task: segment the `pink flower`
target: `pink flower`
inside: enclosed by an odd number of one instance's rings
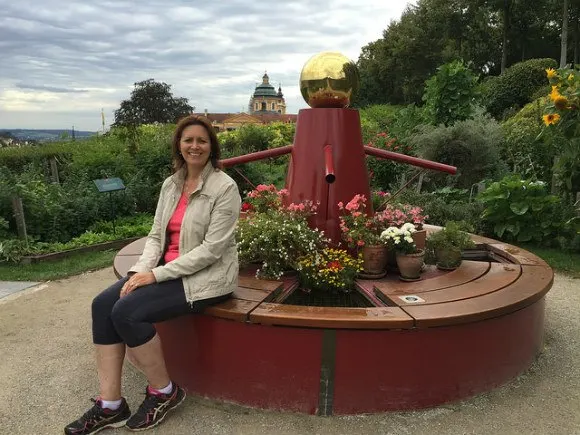
[[[358,246],[364,246],[365,244],[365,242],[361,240],[358,240],[357,243]]]

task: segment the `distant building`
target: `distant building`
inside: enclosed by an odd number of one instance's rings
[[[286,113],[286,105],[280,85],[277,92],[269,82],[269,76],[265,73],[262,78],[262,84],[257,85],[249,103],[249,114],[269,114],[273,113],[284,114]]]
[[[243,113],[211,113],[206,111],[206,112],[197,114],[205,116],[210,120],[216,131],[229,131],[237,129],[243,125],[252,124],[263,125],[273,122],[296,123],[297,115],[272,113],[257,113],[251,114]]]
[[[202,115],[207,117],[217,131],[229,131],[234,130],[246,124],[267,124],[273,122],[296,123],[297,115],[286,114],[286,106],[280,85],[277,92],[270,83],[268,75],[264,74],[261,85],[257,85],[253,94],[250,99],[248,113],[211,113],[206,111],[197,115]]]

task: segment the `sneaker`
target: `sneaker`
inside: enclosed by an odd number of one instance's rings
[[[129,430],[136,431],[146,430],[159,424],[165,417],[168,411],[176,407],[183,402],[186,396],[185,391],[173,382],[173,389],[171,393],[167,394],[156,394],[150,393],[147,387],[145,393],[146,397],[135,414],[127,421],[126,426]]]
[[[100,407],[100,400],[96,399],[91,399],[94,403],[93,407],[89,409],[86,413],[77,420],[71,423],[64,428],[64,433],[68,435],[78,435],[93,434],[107,428],[116,428],[124,426],[131,414],[129,407],[124,397],[121,406],[116,410],[112,410]]]

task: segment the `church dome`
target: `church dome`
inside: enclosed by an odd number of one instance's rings
[[[265,73],[263,77],[263,82],[257,86],[253,95],[255,97],[278,97],[278,93],[275,89],[269,82],[269,76]]]

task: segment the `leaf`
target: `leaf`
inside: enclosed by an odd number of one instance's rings
[[[503,223],[499,223],[495,225],[494,229],[494,233],[500,237],[500,239],[503,235],[507,227],[507,224]]]
[[[510,203],[510,208],[514,214],[518,215],[522,215],[526,213],[528,211],[529,207],[530,206],[526,203],[519,202],[515,203]]]

